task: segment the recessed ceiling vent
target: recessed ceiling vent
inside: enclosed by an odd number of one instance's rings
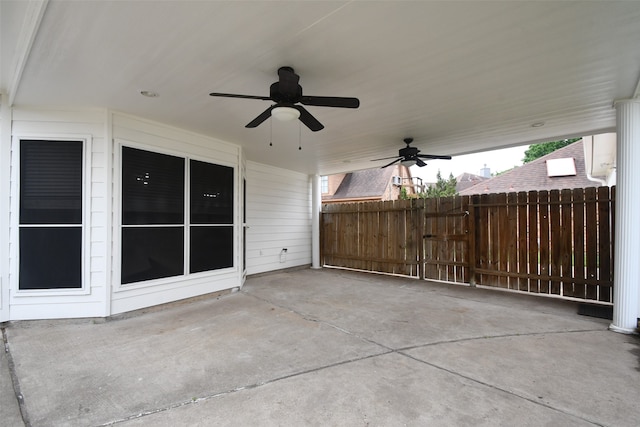
[[[574,158],[561,158],[557,159],[551,159],[546,161],[547,171],[547,176],[550,177],[575,176],[576,172],[575,162]]]

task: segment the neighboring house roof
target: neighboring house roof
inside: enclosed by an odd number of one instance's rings
[[[502,193],[539,190],[565,189],[595,187],[600,185],[588,179],[585,171],[585,167],[583,143],[582,139],[577,142],[548,154],[540,158],[513,169],[501,175],[492,178],[459,192],[460,195],[467,195],[489,193]],[[575,164],[575,173],[563,176],[548,176],[547,164],[549,160],[561,159],[572,158]]]
[[[456,177],[457,184],[456,185],[456,190],[458,193],[479,183],[487,180],[490,178],[482,176],[465,172],[461,174]]]
[[[344,178],[334,195],[324,198],[328,200],[335,199],[345,199],[364,198],[381,197],[385,192],[395,168],[376,168],[348,173]]]

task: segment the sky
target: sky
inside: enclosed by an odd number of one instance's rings
[[[490,173],[493,174],[513,168],[515,166],[521,166],[524,156],[524,152],[528,149],[529,145],[520,146],[465,155],[455,156],[450,160],[424,160],[428,165],[423,167],[413,166],[410,169],[413,177],[420,177],[424,183],[432,183],[436,182],[436,176],[439,169],[443,179],[448,179],[450,172],[455,177],[465,172],[474,174],[481,175],[481,169],[486,166],[490,169]]]

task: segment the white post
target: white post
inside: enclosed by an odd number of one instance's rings
[[[616,193],[615,228],[614,295],[613,320],[609,328],[613,331],[624,333],[635,333],[637,329],[637,322],[640,302],[638,290],[640,286],[640,222],[637,217],[640,210],[640,197],[638,197],[638,188],[640,188],[640,150],[640,99],[619,100],[615,102],[617,125],[617,186]]]
[[[10,198],[10,184],[11,148],[12,110],[8,102],[8,97],[4,94],[0,94],[0,207],[0,314],[0,322],[6,321],[10,320],[9,305],[9,246],[10,230],[9,226],[10,218],[9,214]]]
[[[321,268],[320,261],[320,223],[321,201],[321,179],[319,175],[313,175],[311,180],[312,190],[312,264],[311,268],[316,269]]]

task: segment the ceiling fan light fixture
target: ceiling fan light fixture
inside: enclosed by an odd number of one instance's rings
[[[404,160],[400,163],[403,165],[407,167],[410,167],[416,164],[418,162],[415,160]]]
[[[271,115],[277,119],[281,121],[290,121],[298,119],[300,116],[300,111],[294,108],[290,107],[276,107],[271,111]]]

